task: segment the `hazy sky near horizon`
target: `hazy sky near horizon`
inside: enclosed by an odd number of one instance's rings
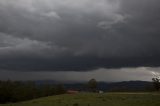
[[[87,80],[90,78],[95,78],[101,81],[111,81],[134,80],[151,80],[153,72],[160,72],[160,0],[0,0],[0,79],[4,80],[8,79],[19,80],[24,80],[51,79],[61,81],[82,81]]]

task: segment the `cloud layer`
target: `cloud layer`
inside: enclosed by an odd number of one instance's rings
[[[21,71],[23,72],[15,71],[0,71],[1,72],[0,77],[1,79],[6,80],[10,79],[11,80],[52,80],[62,82],[79,82],[88,81],[93,78],[94,78],[98,81],[105,81],[110,82],[125,81],[136,80],[147,81],[151,81],[153,77],[155,77],[153,73],[155,73],[159,72],[160,68],[158,66],[158,68],[140,67],[136,67],[138,68],[130,68],[112,69],[101,69],[103,68],[96,70],[84,72],[66,71],[65,72],[63,71],[51,72],[53,71],[43,72],[45,71],[39,72],[27,72]]]
[[[136,0],[132,1],[128,0],[1,0],[0,3],[0,69],[3,70],[32,71],[79,71],[92,70],[102,68],[141,67],[145,66],[150,67],[159,67],[160,65],[160,27],[160,17],[159,13],[160,7],[160,0]]]

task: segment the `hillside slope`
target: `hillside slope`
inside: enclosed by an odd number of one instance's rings
[[[67,94],[63,95],[53,96],[37,99],[29,101],[19,103],[11,104],[1,104],[0,106],[160,106],[160,95],[155,93],[108,93],[102,94],[84,93],[79,93],[81,94],[69,95]]]

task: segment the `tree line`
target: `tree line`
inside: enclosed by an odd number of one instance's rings
[[[30,81],[26,82],[14,81],[0,81],[0,103],[3,104],[1,103],[17,102],[21,101],[30,100],[36,98],[48,96],[53,95],[62,94],[66,92],[63,86],[61,85],[52,85],[46,84],[40,85],[36,85],[35,82]]]

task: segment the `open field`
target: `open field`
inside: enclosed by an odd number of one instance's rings
[[[81,93],[79,94],[73,94],[75,95],[68,94],[53,96],[37,99],[29,101],[19,103],[11,104],[1,104],[0,106],[160,106],[160,94],[156,93],[107,93],[103,94],[85,93]]]

